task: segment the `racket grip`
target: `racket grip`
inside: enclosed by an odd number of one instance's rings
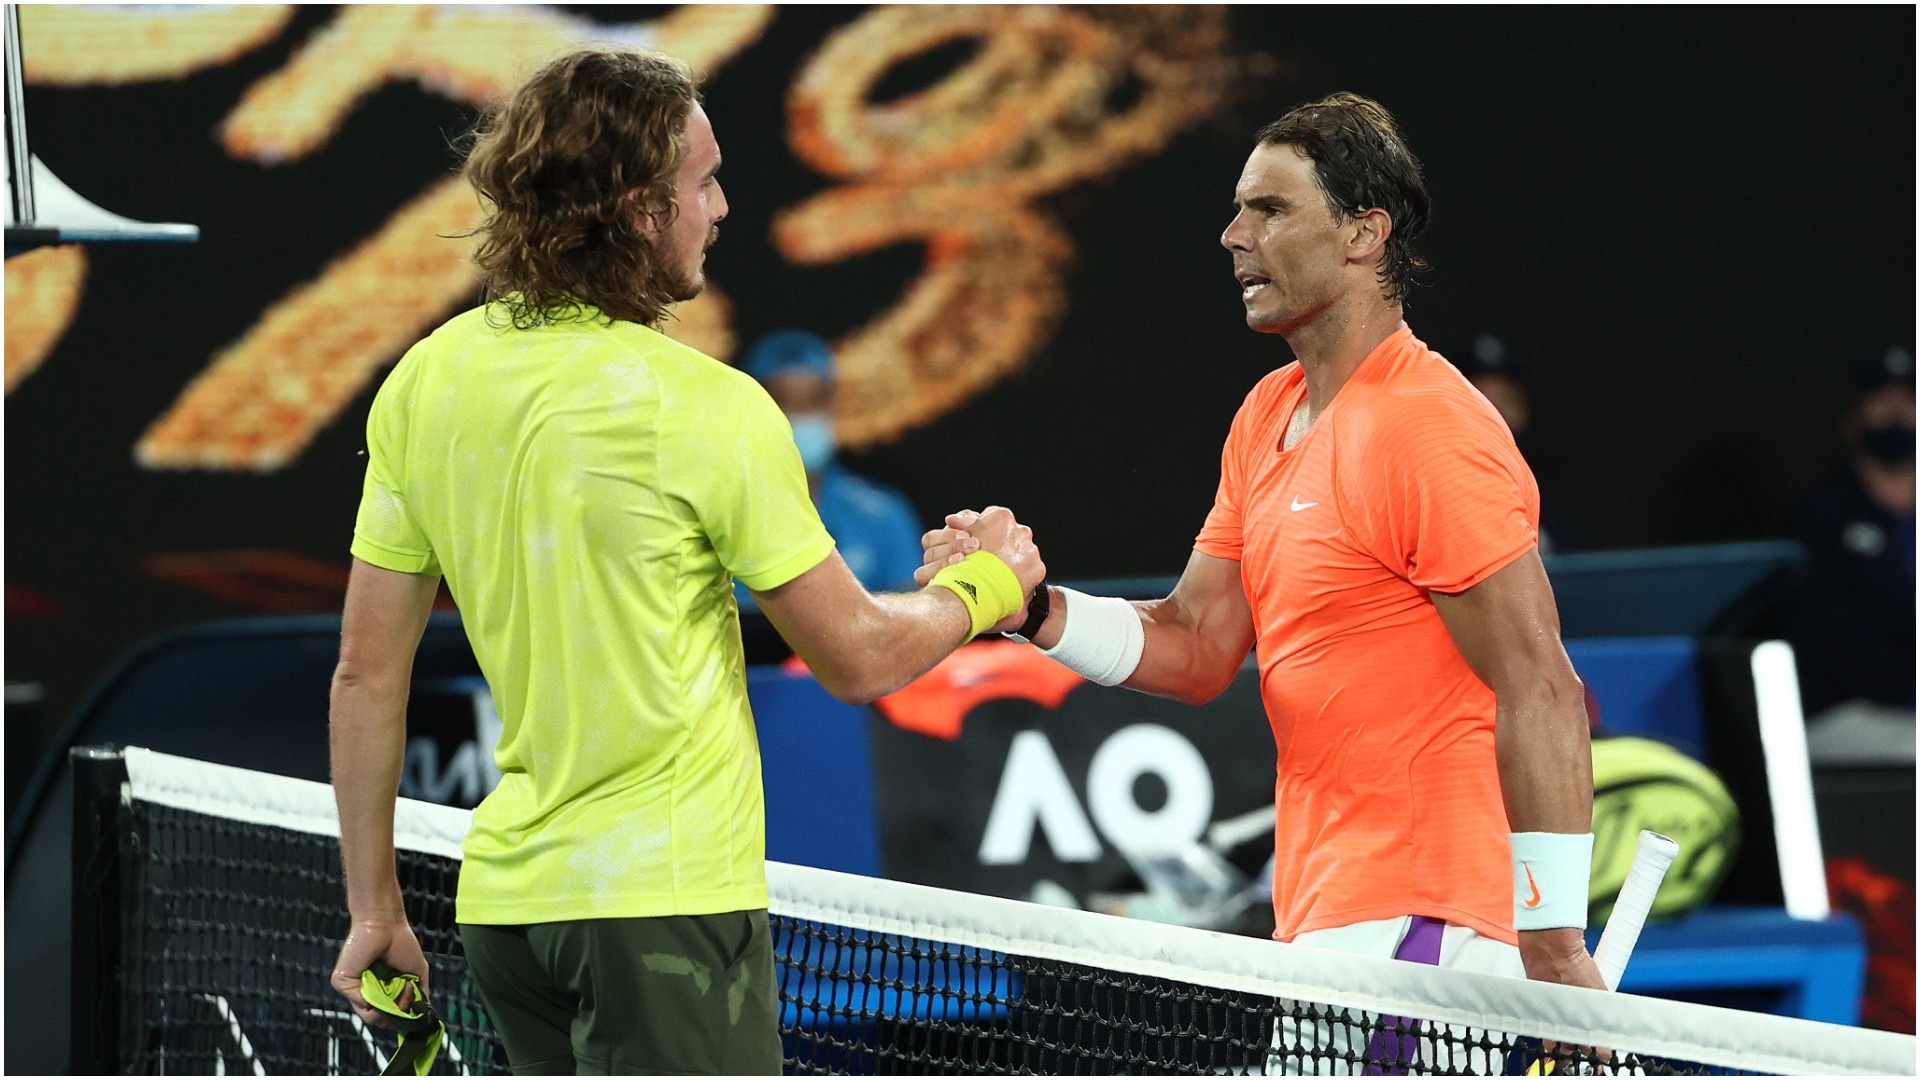
[[[1595,962],[1609,990],[1616,990],[1651,909],[1660,884],[1678,852],[1678,843],[1663,835],[1643,830],[1639,836],[1635,858],[1595,950]]]

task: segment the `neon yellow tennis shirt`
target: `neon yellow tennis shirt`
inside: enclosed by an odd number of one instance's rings
[[[368,422],[369,464],[351,552],[369,563],[403,573],[443,573],[504,723],[496,756],[503,779],[473,815],[457,897],[459,922],[494,924],[724,912],[766,906],[764,799],[731,578],[759,592],[784,584],[828,557],[833,544],[809,498],[804,472],[785,417],[754,379],[644,326],[595,318],[515,330],[497,306],[459,314],[409,351],[381,386]]]

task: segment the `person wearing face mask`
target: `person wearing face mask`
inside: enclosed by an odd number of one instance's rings
[[[1792,535],[1807,547],[1807,562],[1785,609],[1786,632],[1796,652],[1811,753],[1817,762],[1914,761],[1915,655],[1915,389],[1913,356],[1906,348],[1889,348],[1863,361],[1856,370],[1858,392],[1840,424],[1848,461],[1804,496],[1793,518]]]
[[[806,472],[809,490],[821,518],[856,578],[867,588],[881,590],[910,589],[921,562],[921,523],[912,505],[899,491],[855,474],[836,461],[837,445],[832,416],[834,370],[830,346],[817,335],[796,328],[774,331],[755,341],[743,354],[739,366],[760,382],[787,416]],[[743,608],[752,609],[752,596],[735,589]]]

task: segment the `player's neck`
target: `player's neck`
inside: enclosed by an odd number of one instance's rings
[[[1308,388],[1308,406],[1314,416],[1323,411],[1363,360],[1383,341],[1404,326],[1400,304],[1389,301],[1335,305],[1321,316],[1285,338],[1303,370]]]

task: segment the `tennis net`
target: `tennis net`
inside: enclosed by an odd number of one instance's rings
[[[1579,1048],[1553,1070],[1654,1074],[1914,1072],[1915,1040],[1904,1036],[1445,970],[771,863],[768,867],[786,1072],[798,1074],[1032,1074],[1497,1073],[1540,1069],[1542,1043]],[[346,923],[332,794],[328,786],[132,749],[76,751],[74,1071],[369,1074],[384,1066],[393,1037],[361,1026],[325,982]],[[395,823],[406,906],[433,967],[434,1001],[449,1034],[437,1073],[505,1073],[507,1063],[465,966],[452,915],[466,812],[402,799]]]

